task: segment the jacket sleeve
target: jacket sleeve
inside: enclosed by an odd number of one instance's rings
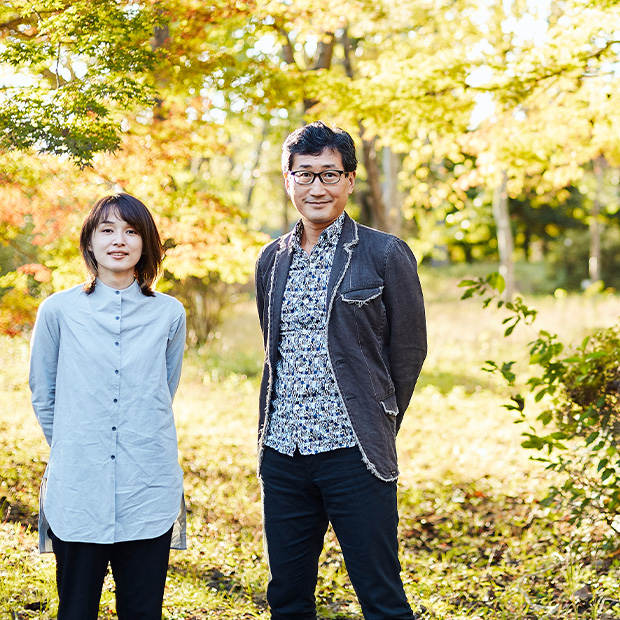
[[[39,308],[31,340],[29,382],[31,393],[31,400],[34,412],[44,433],[47,442],[51,447],[53,432],[57,370],[58,366],[60,336],[60,329],[56,315],[48,302],[44,301]]]
[[[173,323],[169,331],[166,355],[167,381],[171,397],[173,400],[179,384],[181,373],[186,337],[186,315],[183,308],[181,313]]]
[[[389,343],[388,358],[399,412],[396,426],[398,430],[411,398],[427,352],[426,323],[423,296],[417,270],[417,264],[414,256],[407,244],[396,237],[387,252],[386,259],[383,298],[386,310],[386,316],[389,332]]]

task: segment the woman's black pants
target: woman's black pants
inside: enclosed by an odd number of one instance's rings
[[[73,542],[66,542],[59,539],[50,531],[57,567],[56,575],[59,598],[58,620],[97,620],[104,578],[110,564],[115,583],[117,616],[119,620],[161,620],[164,590],[167,574],[172,528],[163,535],[153,539],[104,544]]]

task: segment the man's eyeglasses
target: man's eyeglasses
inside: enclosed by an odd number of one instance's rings
[[[336,184],[340,181],[341,175],[347,176],[349,173],[342,170],[327,170],[316,173],[311,171],[301,170],[296,171],[291,171],[290,174],[298,185],[312,185],[317,176],[324,185],[332,185]]]

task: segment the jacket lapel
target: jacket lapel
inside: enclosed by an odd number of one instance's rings
[[[292,232],[281,238],[280,246],[274,260],[271,287],[271,292],[269,296],[269,335],[269,357],[274,366],[277,358],[277,349],[279,341],[280,321],[283,298],[288,274],[292,259]]]
[[[354,249],[358,242],[358,237],[357,224],[345,213],[345,217],[341,234],[336,248],[329,280],[328,291],[328,298],[329,302],[328,315],[333,302],[334,294],[342,281],[350,263]]]

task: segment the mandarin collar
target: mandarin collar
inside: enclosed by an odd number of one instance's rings
[[[122,289],[111,287],[102,282],[102,281],[97,277],[95,289],[91,295],[94,295],[102,300],[111,299],[118,295],[125,297],[134,298],[142,295],[139,284],[135,279],[129,287]]]

